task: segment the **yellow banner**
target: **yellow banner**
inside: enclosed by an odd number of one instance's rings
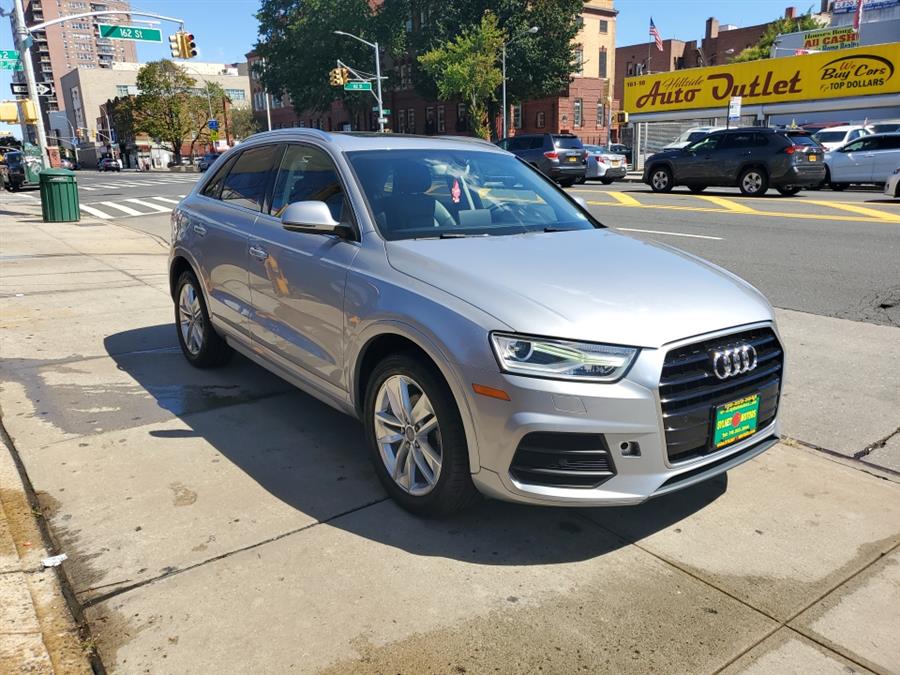
[[[632,77],[625,80],[624,109],[630,114],[727,107],[732,96],[741,96],[744,107],[758,104],[803,101],[900,92],[900,73],[895,72],[900,64],[900,43],[886,44],[798,56],[794,56]]]

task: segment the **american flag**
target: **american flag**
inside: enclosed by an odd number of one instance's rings
[[[649,31],[649,35],[653,37],[657,48],[660,51],[664,51],[663,42],[662,38],[653,21],[651,16]]]

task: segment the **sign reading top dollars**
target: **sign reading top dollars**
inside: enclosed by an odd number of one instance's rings
[[[157,29],[115,24],[98,24],[99,36],[104,39],[114,39],[135,41],[156,42],[162,42],[161,30]]]
[[[857,96],[900,93],[900,43],[885,44],[804,55],[768,59],[703,68],[696,68],[625,78],[624,109],[631,114],[678,110],[725,108],[733,96],[741,96],[743,106],[784,102],[809,101]]]

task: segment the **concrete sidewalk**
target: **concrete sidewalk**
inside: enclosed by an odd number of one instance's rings
[[[778,316],[789,357],[783,416],[787,442],[721,478],[633,509],[541,509],[486,502],[451,520],[422,522],[387,501],[370,468],[358,425],[241,358],[217,372],[188,369],[176,346],[162,242],[112,223],[46,224],[18,218],[1,226],[4,267],[0,280],[1,418],[26,468],[60,550],[70,557],[61,568],[89,622],[105,666],[111,671],[224,672],[258,671],[337,672],[684,672],[900,672],[900,551],[900,487],[896,473],[900,399],[900,330],[780,310]]]

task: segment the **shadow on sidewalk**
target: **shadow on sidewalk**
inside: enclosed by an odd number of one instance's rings
[[[372,470],[361,424],[298,390],[239,355],[216,372],[191,369],[178,350],[173,324],[131,330],[106,337],[105,346],[112,359],[139,384],[130,392],[117,390],[118,397],[131,395],[145,401],[148,392],[160,410],[159,420],[170,418],[166,411],[179,417],[188,429],[149,431],[150,436],[172,439],[201,438],[276,498],[315,519],[363,537],[419,555],[443,557],[481,564],[512,565],[552,564],[593,558],[611,552],[631,542],[598,528],[575,509],[530,507],[485,500],[462,514],[443,520],[426,520],[411,516],[389,501],[342,517],[336,515],[373,500],[358,500],[353,506],[335,509],[335,493],[364,486],[366,494],[384,497]],[[665,528],[708,506],[727,490],[726,475],[635,507],[610,509],[610,520],[620,532],[624,524],[636,541]],[[167,346],[147,351],[134,351],[134,347],[150,343]],[[604,510],[595,511],[593,519],[602,523]],[[285,438],[296,438],[296,444],[285,442]]]

